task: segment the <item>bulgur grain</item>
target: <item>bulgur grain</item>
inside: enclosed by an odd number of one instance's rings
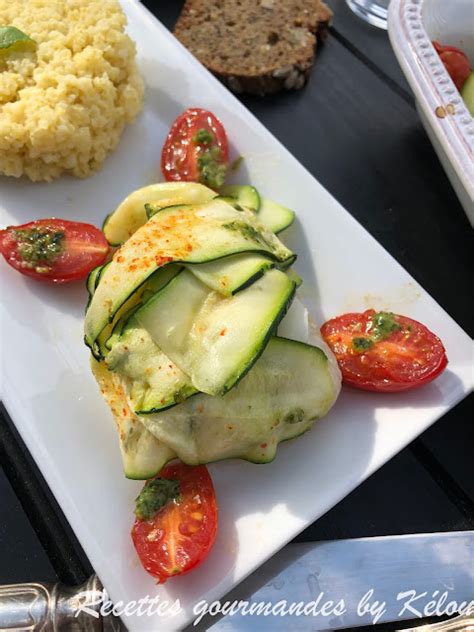
[[[0,25],[14,25],[35,40],[39,46],[35,52],[15,53],[0,60],[0,174],[18,177],[25,174],[33,181],[50,181],[64,173],[84,178],[100,168],[105,158],[116,146],[126,123],[132,121],[141,108],[143,100],[143,84],[135,62],[135,45],[125,32],[126,18],[117,0],[0,0]]]

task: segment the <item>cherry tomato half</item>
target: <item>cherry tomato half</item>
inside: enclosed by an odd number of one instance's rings
[[[171,128],[164,145],[161,158],[161,169],[166,181],[188,181],[199,182],[214,189],[218,189],[223,185],[228,165],[228,144],[226,132],[222,124],[216,116],[207,110],[196,108],[190,108],[184,112],[176,119]]]
[[[93,225],[52,218],[38,220],[18,226],[12,226],[0,231],[0,251],[9,265],[23,274],[35,279],[57,283],[62,283],[85,278],[93,268],[103,263],[109,251],[109,246],[102,232]]]
[[[470,66],[469,61],[465,53],[458,48],[453,46],[445,46],[434,40],[433,45],[439,55],[458,90],[460,90],[470,74]]]
[[[137,518],[132,529],[132,539],[143,567],[161,583],[173,576],[185,573],[195,568],[204,561],[213,545],[217,532],[217,505],[212,481],[206,466],[190,466],[180,463],[174,463],[165,467],[159,474],[159,478],[174,479],[178,484],[178,497],[169,501],[150,519]]]
[[[444,348],[439,338],[422,324],[409,318],[387,312],[377,312],[369,309],[363,313],[348,313],[329,320],[321,328],[322,336],[335,354],[345,383],[358,388],[380,392],[393,392],[416,388],[431,381],[443,371],[448,363]]]

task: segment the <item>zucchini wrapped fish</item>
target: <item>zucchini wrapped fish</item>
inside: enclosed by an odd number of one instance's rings
[[[115,418],[118,429],[126,477],[147,479],[160,471],[167,461],[177,457],[187,464],[200,464],[228,458],[240,458],[261,464],[273,460],[279,443],[302,434],[328,412],[339,394],[341,379],[335,358],[309,323],[307,309],[294,297],[301,281],[290,267],[297,256],[283,244],[274,231],[284,229],[294,218],[292,211],[267,200],[262,204],[259,194],[249,199],[252,187],[234,188],[221,197],[200,184],[166,183],[144,188],[134,193],[109,216],[103,231],[113,244],[125,239],[109,264],[91,274],[88,284],[90,300],[85,319],[85,339],[92,352],[92,369]],[[250,199],[253,203],[250,208],[242,204]],[[113,235],[108,235],[107,226],[113,227]]]

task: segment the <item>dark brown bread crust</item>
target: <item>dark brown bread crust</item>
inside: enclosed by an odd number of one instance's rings
[[[315,57],[317,43],[325,39],[332,12],[321,0],[187,0],[174,30],[176,36],[204,65],[236,93],[245,92],[260,95],[273,93],[283,89],[299,89],[305,84]]]

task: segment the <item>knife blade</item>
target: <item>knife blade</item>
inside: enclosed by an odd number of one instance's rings
[[[186,629],[213,632],[259,632],[336,630],[342,628],[415,619],[461,613],[474,613],[474,531],[457,532],[376,537],[315,543],[298,543],[288,545],[226,596],[219,601],[220,606],[234,607],[235,612],[219,617],[217,606],[204,614],[204,606],[195,612],[197,624]],[[238,602],[246,602],[249,606],[238,608]],[[292,613],[288,611],[292,603],[295,609]],[[272,610],[267,604],[277,608]]]
[[[428,628],[442,632],[474,632],[474,531],[462,532],[383,537],[288,545],[225,597],[208,605],[212,616],[197,603],[194,610],[195,623],[186,630],[208,630],[215,632],[280,631],[335,630],[348,627],[462,613],[468,616],[457,618],[440,627],[436,625]],[[102,595],[103,587],[98,577],[94,574],[84,585],[74,588],[36,583],[0,586],[0,632],[11,630],[94,630],[118,632],[127,628],[115,617],[99,615],[97,597]],[[235,611],[216,622],[216,614],[228,605]],[[78,609],[86,597],[87,610]]]

